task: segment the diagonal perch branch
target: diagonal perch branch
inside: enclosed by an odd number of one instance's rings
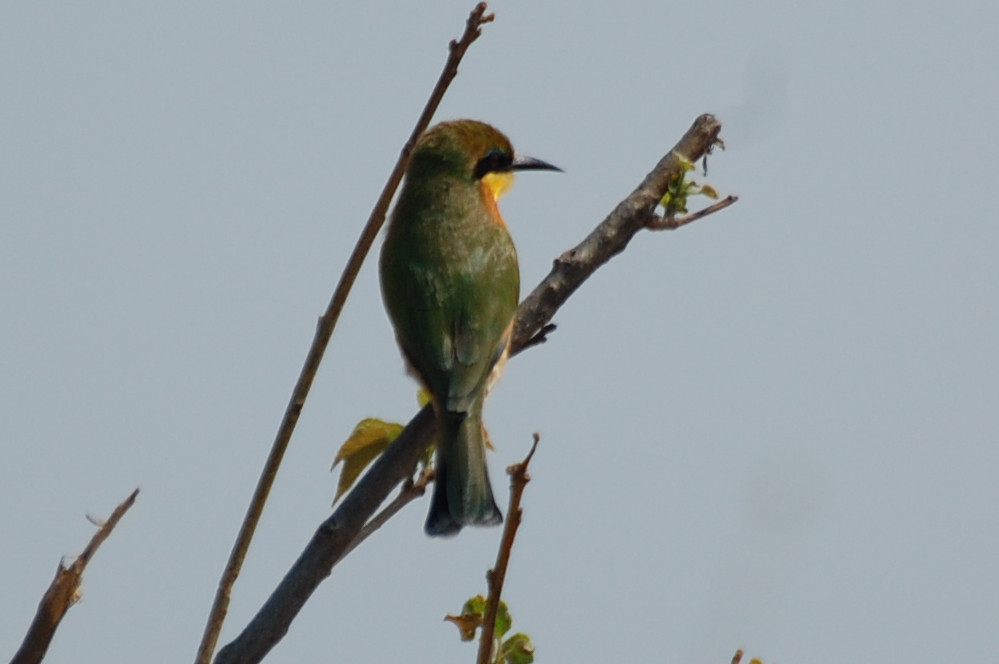
[[[408,478],[433,439],[434,421],[431,406],[426,406],[414,417],[399,436],[369,469],[330,517],[320,525],[300,556],[261,609],[234,641],[219,651],[215,664],[259,662],[287,631],[292,621],[318,586],[331,572],[334,565],[343,557],[365,525],[394,488]],[[549,324],[556,311],[586,279],[611,258],[623,251],[633,236],[647,226],[670,181],[683,172],[683,164],[673,153],[681,155],[689,162],[697,162],[716,144],[721,128],[720,122],[712,115],[702,115],[632,193],[624,200],[578,245],[557,259],[551,272],[519,306],[513,341],[513,354],[523,350]]]
[[[38,609],[21,646],[11,661],[11,664],[35,664],[42,661],[58,626],[70,607],[77,601],[82,575],[90,560],[124,515],[135,501],[140,489],[135,489],[122,503],[118,505],[107,520],[98,529],[82,553],[67,567],[60,561],[55,577],[40,602]]]

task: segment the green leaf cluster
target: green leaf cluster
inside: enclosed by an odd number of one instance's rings
[[[494,628],[495,643],[493,664],[531,664],[534,660],[534,647],[529,636],[523,633],[516,633],[504,639],[511,628],[513,621],[506,604],[502,599],[499,603]],[[476,629],[481,626],[485,616],[487,599],[479,594],[464,603],[460,616],[447,615],[445,619],[458,626],[462,641],[472,641],[475,637]]]
[[[712,199],[718,199],[718,192],[708,184],[700,184],[687,178],[688,173],[695,169],[695,164],[685,157],[674,151],[674,154],[681,164],[681,174],[668,183],[667,190],[660,202],[664,210],[664,217],[668,219],[688,212],[687,205],[687,199],[692,196],[703,195]]]

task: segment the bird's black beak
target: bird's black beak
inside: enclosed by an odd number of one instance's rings
[[[550,170],[559,172],[563,172],[562,169],[547,162],[530,157],[515,154],[511,166],[511,171],[532,170]]]

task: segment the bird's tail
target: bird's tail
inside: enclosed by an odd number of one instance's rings
[[[425,525],[425,532],[430,536],[454,535],[465,525],[495,525],[502,522],[502,515],[494,500],[487,469],[485,455],[485,434],[481,419],[481,404],[466,413],[443,412],[438,418],[438,439],[436,469],[436,476],[430,510]]]

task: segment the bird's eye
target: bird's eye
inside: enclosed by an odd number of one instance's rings
[[[475,179],[478,179],[491,172],[502,172],[511,170],[513,158],[510,153],[499,148],[491,148],[477,163],[474,172]]]

